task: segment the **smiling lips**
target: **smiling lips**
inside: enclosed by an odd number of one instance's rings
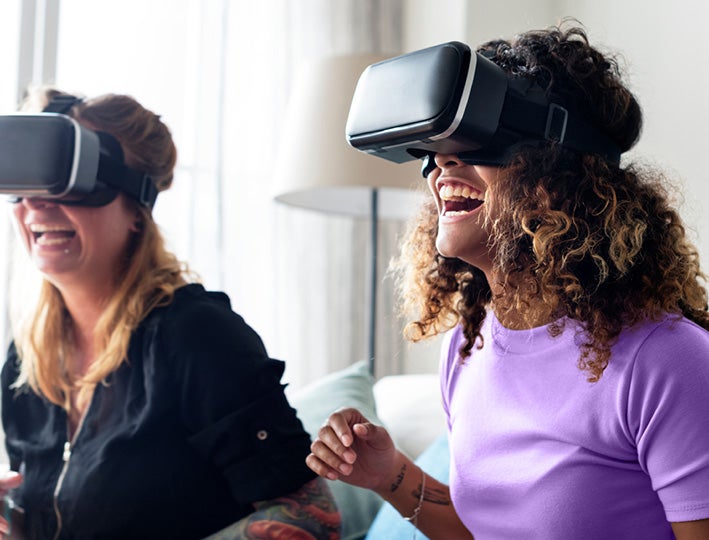
[[[29,229],[33,236],[36,244],[42,246],[54,246],[63,244],[69,242],[76,234],[75,230],[64,226],[56,225],[30,224]]]
[[[441,211],[442,215],[451,216],[462,215],[471,212],[479,207],[485,202],[484,193],[470,186],[461,184],[444,183],[439,186],[439,195],[442,202],[442,207]]]

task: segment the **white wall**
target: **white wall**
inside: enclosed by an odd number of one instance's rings
[[[404,52],[411,51],[449,41],[455,40],[466,41],[466,16],[467,4],[466,0],[405,0],[403,43]]]
[[[497,38],[508,38],[517,33],[534,28],[544,28],[555,22],[554,13],[555,0],[503,0],[491,1],[470,0],[466,3],[467,7],[466,19],[467,23],[466,37],[471,46]]]
[[[467,9],[466,40],[472,45],[498,37],[507,37],[524,30],[549,26],[566,17],[573,17],[585,26],[591,42],[604,50],[617,53],[626,72],[626,81],[639,100],[644,112],[645,121],[643,134],[637,146],[625,158],[657,165],[678,182],[684,198],[680,208],[692,239],[697,243],[705,271],[709,270],[709,184],[704,168],[704,155],[709,134],[709,101],[706,96],[706,89],[709,85],[709,35],[704,27],[709,15],[709,3],[699,0],[677,0],[670,2],[647,0],[500,0],[493,2],[470,0],[464,3]]]
[[[709,14],[709,4],[701,0],[677,0],[670,2],[639,0],[560,0],[558,9],[560,14],[572,15],[585,24],[592,41],[622,53],[627,65],[630,84],[644,110],[645,122],[642,138],[630,157],[656,163],[681,181],[685,201],[681,208],[683,217],[699,247],[705,272],[709,269],[709,186],[705,166],[709,136],[709,103],[706,92],[709,82],[709,37],[705,27]]]

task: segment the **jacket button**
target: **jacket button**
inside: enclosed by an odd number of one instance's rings
[[[268,438],[268,432],[265,430],[259,430],[257,433],[257,438],[262,441]]]

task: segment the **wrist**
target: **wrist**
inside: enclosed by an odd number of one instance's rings
[[[418,528],[418,517],[423,507],[425,494],[426,484],[426,476],[425,471],[421,468],[421,482],[418,489],[419,489],[417,505],[415,506],[411,515],[407,516],[403,516],[406,521],[408,521],[414,525],[414,527]]]
[[[380,487],[373,490],[384,499],[388,501],[395,499],[402,493],[406,491],[409,484],[414,482],[413,478],[417,476],[418,467],[407,457],[397,449],[393,465],[390,470],[391,471],[387,478],[383,481]]]

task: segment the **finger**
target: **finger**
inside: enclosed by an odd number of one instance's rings
[[[325,449],[326,448],[341,460],[348,463],[353,463],[356,458],[356,453],[343,441],[341,436],[336,432],[333,426],[325,425],[319,430],[317,439],[325,448],[324,448],[320,449],[325,457]]]
[[[354,436],[351,429],[351,425],[362,421],[363,417],[356,409],[342,409],[332,413],[326,422],[326,425],[330,427],[337,436],[344,446],[350,447],[354,441]]]
[[[353,450],[343,446],[333,433],[329,442],[321,438],[315,439],[311,445],[311,452],[324,463],[333,469],[345,474],[350,474],[352,468],[351,465],[356,459],[356,455]]]
[[[371,441],[382,435],[381,431],[385,431],[381,426],[367,422],[365,423],[361,423],[355,424],[352,428],[354,435],[359,439],[366,441]]]
[[[4,490],[8,490],[13,489],[22,484],[23,478],[21,474],[17,472],[13,471],[6,471],[0,478],[0,489]]]
[[[353,433],[359,438],[366,440],[370,438],[372,434],[373,429],[370,429],[371,424],[359,423],[352,426]]]
[[[384,427],[371,423],[362,423],[360,424],[355,424],[352,429],[358,440],[366,442],[367,446],[379,451],[385,451],[392,446],[391,438],[387,431]]]
[[[338,480],[342,474],[337,469],[333,468],[323,461],[316,454],[312,453],[306,457],[305,463],[308,467],[321,477],[331,480]]]
[[[4,538],[6,534],[7,535],[8,535],[10,531],[10,527],[8,522],[4,518],[0,517],[0,538]]]

